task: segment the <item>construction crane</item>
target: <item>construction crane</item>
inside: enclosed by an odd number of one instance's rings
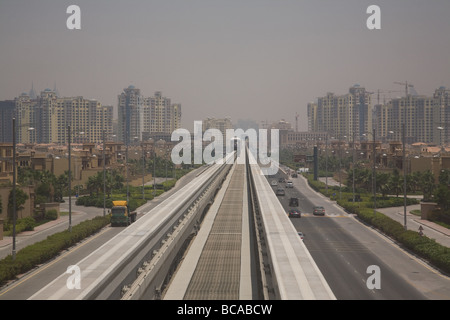
[[[412,84],[408,84],[407,80],[406,82],[394,82],[394,84],[404,85],[405,87],[405,96],[408,96],[408,87],[414,88],[413,87],[413,85]]]
[[[367,92],[369,94],[374,94],[376,93],[377,95],[377,103],[379,106],[380,102],[380,93],[387,93],[404,92],[400,90],[382,90],[378,89],[377,92]],[[385,103],[385,96],[383,96],[383,103]]]

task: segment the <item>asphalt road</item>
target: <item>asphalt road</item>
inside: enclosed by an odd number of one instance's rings
[[[284,208],[289,211],[289,197],[299,197],[299,208],[302,213],[302,218],[290,218],[296,229],[304,234],[304,242],[338,300],[377,300],[450,299],[450,279],[443,275],[401,249],[394,243],[374,230],[364,225],[333,202],[312,190],[303,177],[290,179],[294,182],[294,188],[285,188],[286,195],[278,197]],[[314,216],[311,209],[316,205],[323,205],[326,210],[326,216]],[[374,272],[371,266],[378,267],[380,289],[371,287],[375,282],[373,278]],[[283,173],[279,172],[276,177],[268,177],[269,181],[276,180],[280,177],[286,177]],[[284,188],[284,182],[278,185]]]

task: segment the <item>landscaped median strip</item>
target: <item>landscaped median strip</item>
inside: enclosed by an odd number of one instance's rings
[[[35,266],[46,262],[58,255],[61,251],[70,247],[89,236],[97,232],[110,223],[110,216],[99,216],[87,221],[82,222],[79,224],[72,227],[72,231],[70,233],[68,230],[50,235],[44,240],[28,246],[17,252],[15,261],[13,261],[11,254],[0,261],[0,285],[2,285],[9,280],[13,280],[18,275],[27,272],[35,267]]]
[[[356,204],[343,200],[338,200],[338,204],[343,207],[346,211],[357,215],[357,217],[366,223],[373,226],[405,247],[420,257],[426,260],[444,273],[450,274],[450,248],[442,245],[434,240],[425,236],[421,236],[418,232],[404,229],[403,225],[387,216],[379,212],[374,212],[371,202],[360,202]],[[327,196],[325,192],[326,188],[325,184],[319,181],[313,181],[311,177],[306,177],[310,186],[315,190]]]

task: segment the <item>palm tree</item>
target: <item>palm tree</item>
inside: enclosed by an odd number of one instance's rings
[[[27,199],[29,198],[27,194],[20,188],[16,188],[15,203],[16,214],[17,216],[17,212],[23,209],[24,209],[24,205]],[[11,191],[9,195],[8,204],[8,217],[9,219],[13,219],[13,211],[14,207],[13,202],[13,191]]]
[[[450,190],[447,185],[448,184],[439,184],[435,192],[435,199],[438,205],[445,211],[449,210],[450,208]]]
[[[370,190],[372,183],[372,173],[371,171],[367,169],[364,169],[360,171],[360,175],[359,180],[362,187],[366,190]]]
[[[403,188],[403,180],[398,171],[399,170],[394,170],[393,174],[390,176],[389,181],[390,191],[394,193],[398,197]]]
[[[435,187],[435,180],[434,176],[430,170],[429,170],[421,175],[421,187],[423,194],[423,200],[425,201],[429,201],[432,199],[432,195]]]
[[[377,185],[377,189],[380,193],[381,191],[382,196],[385,197],[387,196],[390,190],[389,180],[390,176],[389,174],[385,173],[377,173],[376,179]]]
[[[420,189],[422,173],[418,171],[414,172],[410,175],[410,183],[411,191],[415,192]]]
[[[112,174],[112,178],[113,182],[112,183],[111,188],[116,189],[121,189],[125,180],[126,179],[115,170],[113,170]]]
[[[445,169],[443,170],[442,170],[439,176],[439,184],[442,184],[446,186],[450,185],[450,170],[446,169]]]
[[[88,178],[87,186],[86,186],[88,191],[90,194],[91,195],[95,192],[97,196],[98,196],[101,190],[103,190],[103,174],[102,172],[98,172],[97,174]]]
[[[65,171],[65,172],[55,179],[55,197],[54,201],[58,202],[62,202],[63,201],[64,191],[69,189],[68,188],[68,182],[69,178],[68,174],[68,170]]]

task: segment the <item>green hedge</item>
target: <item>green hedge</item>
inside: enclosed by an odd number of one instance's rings
[[[10,255],[0,261],[0,285],[5,283],[6,281],[14,279],[17,275],[29,271],[37,265],[45,262],[59,254],[60,251],[68,248],[76,243],[100,230],[102,228],[110,223],[110,216],[108,215],[105,217],[95,217],[94,219],[86,221],[72,227],[72,232],[69,232],[68,230],[48,236],[47,239],[26,247],[17,252],[15,261],[12,260],[12,256]]]
[[[35,226],[36,226],[36,222],[34,218],[30,217],[25,217],[27,218],[22,218],[17,220],[16,223],[16,234],[17,234],[24,231],[33,231]],[[12,236],[13,230],[13,226],[10,220],[9,223],[4,225],[4,235],[7,236]]]
[[[58,218],[58,214],[56,209],[52,209],[45,212],[45,219],[50,220],[56,220]]]
[[[355,214],[363,221],[368,224],[373,226],[394,239],[408,249],[429,262],[446,273],[450,273],[450,249],[425,236],[421,236],[417,231],[405,230],[402,224],[379,212],[374,213],[373,206],[373,202],[367,201],[366,197],[361,197],[364,201],[355,203],[344,200],[339,200],[336,202],[348,212]],[[319,181],[315,181],[308,177],[308,184],[315,190],[324,193],[325,188],[323,183]],[[397,198],[401,200],[401,204],[396,200],[387,200],[382,204],[393,206],[403,205],[403,198]],[[415,204],[415,199],[411,199],[406,204]],[[343,194],[341,199],[347,199],[348,195]]]

